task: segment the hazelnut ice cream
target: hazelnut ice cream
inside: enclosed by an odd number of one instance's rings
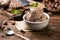
[[[34,8],[34,10],[30,10],[29,15],[26,16],[26,20],[34,22],[38,22],[46,20],[46,18],[43,14],[43,10],[39,7],[35,7],[37,8]]]

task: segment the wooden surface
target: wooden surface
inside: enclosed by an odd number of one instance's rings
[[[50,22],[48,26],[46,28],[39,32],[28,32],[18,31],[14,25],[10,25],[13,24],[11,22],[7,25],[4,26],[7,27],[8,27],[12,29],[17,33],[25,36],[31,39],[32,40],[60,40],[60,14],[56,14],[52,16],[51,17]],[[23,39],[16,36],[15,35],[11,36],[6,36],[3,31],[0,30],[0,40],[23,40]]]

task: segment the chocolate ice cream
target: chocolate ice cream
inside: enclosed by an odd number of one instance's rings
[[[33,9],[35,10],[30,10],[29,15],[27,15],[26,20],[34,22],[38,22],[46,20],[46,16],[43,15],[43,11],[40,7],[36,7],[36,8]]]

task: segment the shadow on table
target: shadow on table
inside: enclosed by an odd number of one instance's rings
[[[34,30],[32,31],[34,35],[39,35],[51,37],[49,36],[53,35],[53,31],[49,28],[49,24],[47,27],[42,30],[38,31]]]

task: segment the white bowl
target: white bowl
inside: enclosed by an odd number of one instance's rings
[[[28,21],[24,18],[30,13],[26,13],[23,17],[24,22],[28,25],[31,30],[41,30],[45,28],[45,26],[46,28],[49,23],[50,16],[46,13],[43,14],[48,18],[46,21],[38,22],[34,22]]]

